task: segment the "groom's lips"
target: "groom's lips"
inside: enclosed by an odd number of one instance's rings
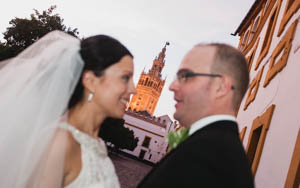
[[[175,104],[175,108],[179,108],[178,107],[182,101],[183,100],[181,100],[174,98],[174,100],[178,103]]]

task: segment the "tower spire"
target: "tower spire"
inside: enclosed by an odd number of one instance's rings
[[[164,62],[165,54],[166,50],[166,46],[171,44],[168,42],[167,41],[165,45],[159,54],[158,58],[157,59],[157,60],[162,62],[163,64]]]

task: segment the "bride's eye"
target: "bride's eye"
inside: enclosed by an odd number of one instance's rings
[[[123,75],[122,78],[122,80],[126,83],[129,81],[130,77],[129,75]]]

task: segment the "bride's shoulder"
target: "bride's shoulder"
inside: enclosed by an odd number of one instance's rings
[[[66,156],[66,155],[69,151],[67,150],[70,150],[70,145],[68,140],[69,135],[68,131],[61,128],[57,128],[54,133],[51,143],[50,148],[50,153],[54,155],[62,155]]]
[[[80,148],[80,144],[76,141],[73,135],[69,130],[59,127],[58,127],[55,133],[54,140],[54,142],[58,145],[64,144],[65,148],[66,155],[67,154],[74,152],[77,149],[75,148]]]
[[[67,159],[71,157],[75,154],[79,154],[77,153],[80,152],[80,144],[77,143],[73,136],[71,132],[63,128],[59,127],[55,131],[51,145],[51,153],[63,153]]]
[[[81,148],[79,143],[74,139],[73,135],[70,131],[63,128],[58,128],[55,135],[58,145],[60,141],[61,142],[65,144],[65,151],[64,174],[64,185],[66,185],[73,181],[78,175],[81,169],[82,164],[81,163]]]

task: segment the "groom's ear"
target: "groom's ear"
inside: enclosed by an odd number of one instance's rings
[[[233,87],[232,88],[233,83],[233,79],[229,76],[225,74],[223,75],[218,80],[216,93],[216,97],[219,98],[226,96],[230,93]]]
[[[91,71],[85,71],[83,74],[82,79],[83,80],[81,80],[84,87],[86,89],[91,92],[95,92],[95,88],[96,90],[95,86],[97,81],[97,78],[95,74]]]

